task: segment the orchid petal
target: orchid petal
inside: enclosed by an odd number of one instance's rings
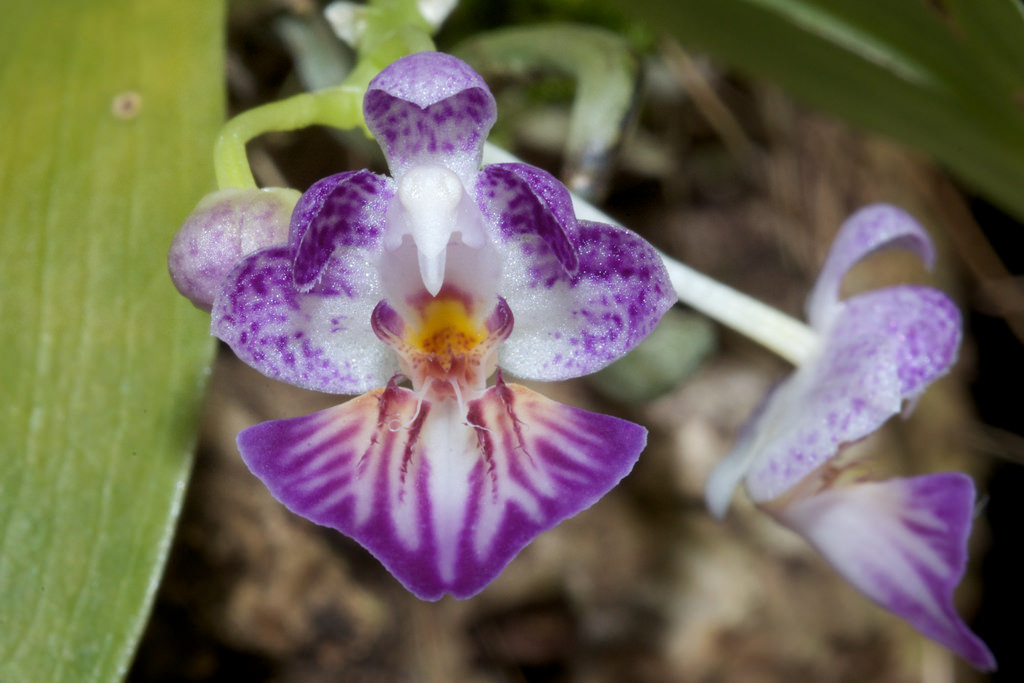
[[[467,187],[480,167],[483,144],[496,116],[495,102],[483,79],[469,66],[457,58],[438,52],[422,52],[403,57],[386,68],[370,82],[364,101],[363,111],[367,125],[382,148],[393,176],[398,182],[408,169],[419,164],[440,164],[455,172]]]
[[[591,373],[609,364],[633,348],[647,335],[676,300],[663,265],[653,248],[636,234],[621,227],[583,221],[579,223],[579,271],[573,276],[558,271],[558,264],[550,254],[545,260],[538,246],[525,243],[518,249],[508,247],[500,291],[516,315],[516,326],[499,354],[499,366],[516,376],[536,380],[559,380]]]
[[[555,177],[543,170],[521,163],[492,164],[484,168],[478,176],[476,188],[477,200],[481,210],[494,222],[500,242],[528,240],[529,253],[538,259],[547,259],[549,250],[562,268],[553,270],[550,277],[561,278],[563,274],[574,275],[580,266],[577,251],[580,242],[577,222],[568,190]]]
[[[954,303],[940,291],[928,287],[898,286],[861,294],[842,303],[822,343],[821,350],[771,393],[743,434],[730,456],[714,469],[706,489],[709,508],[721,517],[735,488],[745,475],[748,493],[756,503],[775,499],[836,454],[841,446],[864,438],[901,410],[904,401],[918,396],[928,384],[945,374],[956,358],[961,338],[960,314]]]
[[[330,258],[338,248],[349,247],[375,254],[379,251],[387,207],[394,194],[393,181],[368,171],[355,171],[336,175],[317,183],[304,194],[293,215],[290,238],[295,249],[293,271],[295,287],[302,292],[308,292],[316,284]]]
[[[783,494],[804,477],[834,456],[842,445],[858,441],[875,431],[889,418],[900,413],[905,400],[917,397],[927,385],[946,373],[956,358],[961,339],[961,319],[955,304],[944,293],[928,287],[898,286],[866,293],[843,302],[817,356],[807,362],[772,394],[744,451],[735,452],[729,459],[750,460],[746,483],[749,496],[756,502],[765,502]]]
[[[820,330],[827,325],[829,315],[834,311],[839,301],[840,284],[848,270],[871,253],[884,249],[897,248],[907,249],[917,254],[930,270],[934,260],[934,246],[928,234],[916,220],[903,210],[889,205],[877,204],[862,208],[853,214],[845,221],[837,235],[822,270],[807,302],[808,320],[812,327]]]
[[[436,600],[446,593],[465,599],[481,591],[533,537],[594,503],[629,472],[647,441],[643,428],[615,418],[598,415],[550,401],[520,386],[499,384],[467,404],[468,416],[455,401],[422,402],[411,392],[393,384],[314,415],[258,425],[239,434],[239,448],[248,466],[289,509],[319,524],[335,528],[365,546],[405,586],[422,599]]]
[[[358,393],[382,384],[397,371],[397,362],[388,347],[377,339],[368,323],[374,307],[381,298],[380,286],[376,279],[364,277],[375,267],[361,249],[342,249],[333,257],[319,284],[308,293],[301,293],[293,286],[291,248],[282,246],[260,251],[242,260],[227,277],[211,311],[213,333],[227,343],[239,358],[268,377],[306,388],[333,393]]]
[[[967,558],[967,544],[974,507],[974,486],[970,478],[960,473],[945,473],[873,483],[864,483],[827,491],[791,503],[777,515],[781,522],[806,538],[846,580],[877,604],[903,618],[923,634],[955,652],[980,669],[993,670],[996,662],[987,647],[960,619],[953,604],[953,592],[964,574]]]

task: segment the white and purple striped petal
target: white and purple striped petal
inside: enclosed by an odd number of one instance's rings
[[[974,508],[974,486],[970,478],[960,473],[944,473],[831,489],[791,503],[777,514],[778,520],[806,538],[844,578],[874,602],[906,620],[926,636],[947,647],[981,670],[994,670],[996,661],[990,651],[959,617],[953,603],[953,592],[964,574],[967,558],[967,544]]]
[[[421,598],[435,600],[446,593],[465,599],[481,591],[536,535],[593,504],[629,472],[646,443],[646,430],[631,423],[556,403],[522,387],[500,383],[462,408],[456,401],[422,402],[411,392],[392,384],[341,405],[309,416],[257,425],[239,434],[239,448],[248,466],[289,509],[319,524],[335,528],[365,546],[407,588]]]
[[[369,324],[371,313],[382,296],[372,253],[358,249],[342,249],[331,258],[318,284],[308,293],[299,292],[294,285],[292,249],[286,245],[260,251],[242,260],[227,277],[211,311],[212,333],[227,343],[239,358],[268,377],[313,390],[345,394],[357,394],[383,384],[398,370],[397,360],[390,348],[378,340]]]
[[[916,398],[928,384],[946,373],[956,358],[961,339],[961,319],[956,305],[941,291],[920,286],[897,286],[861,294],[838,305],[838,312],[831,315],[831,327],[824,335],[819,353],[788,378],[769,396],[729,457],[714,470],[706,488],[710,509],[719,516],[724,514],[734,489],[745,476],[748,493],[755,502],[765,502],[781,496],[811,472],[836,455],[841,446],[864,438],[901,410],[906,400]]]
[[[371,81],[364,99],[363,110],[367,125],[384,151],[393,177],[399,181],[407,170],[416,165],[441,165],[455,172],[467,188],[480,167],[483,144],[496,118],[495,101],[483,79],[464,62],[452,56],[436,52],[421,52],[401,58],[387,67]]]
[[[516,317],[516,326],[499,354],[499,366],[514,375],[529,379],[550,381],[585,375],[599,370],[634,348],[656,325],[664,313],[676,300],[662,262],[652,247],[635,233],[616,226],[582,221],[578,224],[579,266],[575,275],[567,273],[544,241],[537,239],[510,240],[503,245],[503,270],[500,290]]]

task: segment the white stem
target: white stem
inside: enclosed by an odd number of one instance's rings
[[[803,363],[813,352],[818,342],[817,334],[806,324],[762,302],[714,280],[694,270],[659,251],[679,301],[757,342],[795,365]],[[615,220],[573,193],[572,199],[577,218],[616,225]],[[515,156],[489,143],[485,143],[483,159],[485,163],[500,163],[521,162]]]
[[[806,361],[818,343],[818,336],[808,325],[760,301],[727,286],[659,252],[679,300],[711,318],[752,339],[797,366]]]

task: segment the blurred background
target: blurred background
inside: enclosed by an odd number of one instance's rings
[[[461,2],[435,35],[437,47],[463,57],[483,74],[497,96],[499,118],[490,140],[552,173],[674,258],[797,317],[841,220],[867,202],[890,202],[906,208],[928,228],[940,251],[933,273],[905,253],[876,254],[848,275],[847,294],[909,280],[942,288],[961,303],[967,336],[957,366],[927,392],[907,421],[895,420],[856,448],[880,476],[966,470],[980,491],[969,566],[956,598],[962,614],[997,655],[999,673],[980,675],[853,591],[807,545],[737,495],[727,519],[718,523],[704,510],[703,484],[761,398],[791,369],[763,348],[678,305],[636,352],[591,378],[532,387],[555,399],[647,425],[650,444],[632,474],[595,506],[538,538],[481,594],[469,601],[419,602],[349,539],[290,514],[247,472],[233,444],[238,431],[257,422],[309,413],[343,400],[274,383],[246,367],[208,336],[209,318],[175,293],[164,263],[173,231],[214,183],[212,148],[225,117],[343,80],[354,64],[354,52],[331,31],[322,0],[39,0],[5,5],[0,30],[0,381],[6,399],[0,416],[0,681],[178,681],[503,683],[964,682],[1024,680],[1021,641],[1024,424],[1021,419],[1024,254],[1018,246],[1024,207],[1024,16],[1020,0],[534,0]],[[262,135],[247,146],[258,182],[304,189],[322,176],[357,167],[385,171],[378,147],[360,132],[313,128]],[[412,0],[373,0],[377,10],[411,5]],[[450,1],[420,0],[443,14]]]
[[[941,253],[933,274],[905,254],[881,254],[854,270],[846,284],[850,292],[906,281],[934,284],[955,296],[965,311],[967,336],[959,365],[924,396],[909,421],[895,421],[859,447],[885,472],[968,471],[978,484],[980,500],[967,577],[956,594],[963,614],[994,651],[1002,670],[983,677],[856,593],[801,541],[739,497],[721,524],[708,516],[702,502],[703,481],[765,392],[788,371],[787,364],[748,341],[677,306],[649,344],[603,374],[537,389],[559,400],[632,419],[651,429],[650,444],[633,474],[597,505],[538,538],[481,595],[467,602],[420,603],[353,541],[287,513],[246,470],[233,445],[238,430],[260,421],[309,413],[339,400],[268,381],[219,348],[206,397],[197,460],[156,606],[127,679],[133,682],[230,680],[269,681],[578,682],[945,681],[1024,680],[1019,648],[1023,566],[1018,551],[1024,445],[1017,388],[1022,386],[1019,225],[985,194],[950,175],[926,154],[813,107],[720,53],[713,56],[656,23],[628,17],[629,7],[577,2],[496,3],[464,0],[436,37],[438,48],[462,55],[483,72],[498,98],[499,120],[491,139],[534,164],[549,169],[669,255],[797,317],[840,222],[863,203],[886,201],[905,207],[929,229]],[[309,88],[333,84],[351,67],[352,53],[333,37],[315,2],[252,0],[230,5],[226,82],[232,114]],[[358,133],[314,128],[265,135],[248,147],[259,183],[304,188],[322,176],[355,167],[386,171],[377,147]],[[607,102],[578,86],[563,64],[576,47],[571,29],[551,22],[571,22],[614,31],[635,80],[623,99]],[[573,141],[573,128],[590,125],[600,132],[599,144],[585,149]],[[494,29],[548,27],[487,41]],[[523,65],[508,61],[517,50],[528,55]]]

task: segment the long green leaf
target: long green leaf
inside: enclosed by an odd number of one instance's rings
[[[0,425],[0,681],[109,681],[123,675],[143,626],[159,578],[190,467],[204,370],[210,359],[208,320],[174,292],[166,274],[165,251],[176,227],[202,194],[212,189],[211,147],[223,114],[223,6],[219,0],[93,0],[87,2],[38,1],[7,3],[0,26],[0,383],[5,396]]]
[[[801,99],[928,152],[985,195],[1024,219],[1024,110],[1021,105],[1022,76],[1011,67],[1024,63],[1024,20],[1014,0],[950,0],[951,10],[944,12],[918,0],[677,0],[669,4],[651,0],[633,0],[628,11],[752,74],[778,82]]]

